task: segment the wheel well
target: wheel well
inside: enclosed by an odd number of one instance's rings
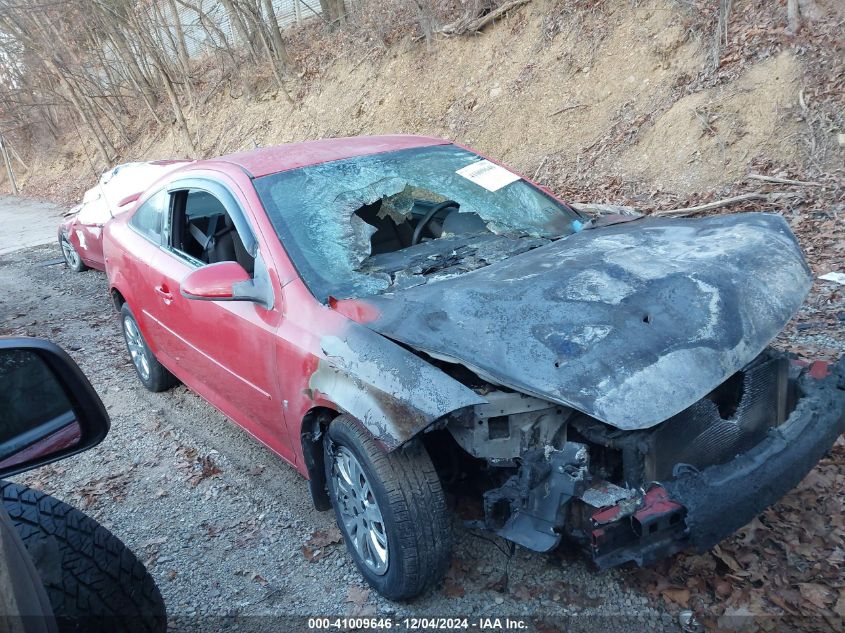
[[[114,307],[119,312],[126,301],[122,294],[115,288],[111,288],[110,292]]]
[[[322,437],[331,422],[340,413],[326,407],[314,407],[307,412],[303,419],[301,429],[301,439],[303,456],[309,477],[309,486],[315,508],[320,511],[330,510],[331,506],[326,486],[325,467]]]

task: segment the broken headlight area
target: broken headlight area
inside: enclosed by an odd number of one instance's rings
[[[452,417],[446,427],[458,446],[484,466],[477,472],[476,483],[481,485],[482,510],[477,525],[535,551],[549,551],[565,537],[578,543],[601,568],[632,562],[643,565],[689,547],[707,549],[736,530],[791,489],[816,463],[845,428],[845,363],[840,363],[833,375],[822,381],[812,378],[782,355],[768,350],[697,403],[660,424],[645,430],[621,431],[574,410],[514,392],[493,389],[484,396],[490,401]],[[801,439],[793,443],[783,439],[794,436]]]

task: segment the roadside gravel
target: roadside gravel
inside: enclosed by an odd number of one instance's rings
[[[303,621],[283,620],[282,616],[349,615],[531,617],[531,628],[545,632],[560,631],[567,616],[566,630],[629,630],[633,620],[648,630],[677,630],[677,620],[650,598],[625,583],[623,572],[594,572],[576,557],[561,551],[545,557],[519,548],[508,558],[505,544],[473,535],[456,522],[455,563],[444,586],[411,603],[392,603],[367,590],[341,542],[303,553],[303,547],[316,531],[333,536],[334,516],[312,509],[306,482],[287,464],[182,385],[160,395],[143,390],[126,355],[117,318],[109,301],[105,276],[93,270],[76,275],[57,262],[59,250],[51,244],[0,256],[0,334],[40,336],[54,340],[70,353],[92,382],[110,413],[113,429],[101,445],[85,453],[16,478],[83,509],[115,533],[147,564],[167,603],[173,630],[233,630],[255,624],[264,630],[298,630]]]

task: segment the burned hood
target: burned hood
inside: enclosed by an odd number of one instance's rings
[[[372,307],[367,328],[438,358],[465,365],[489,381],[577,409],[623,430],[649,428],[690,406],[757,356],[795,314],[811,286],[811,276],[796,240],[784,219],[776,215],[754,213],[695,219],[645,219],[605,228],[585,231],[471,272],[359,301]]]

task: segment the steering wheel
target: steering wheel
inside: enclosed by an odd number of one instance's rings
[[[436,214],[443,209],[451,207],[459,208],[459,203],[452,200],[446,200],[432,207],[421,220],[417,224],[413,233],[410,246],[418,244],[422,231]]]

